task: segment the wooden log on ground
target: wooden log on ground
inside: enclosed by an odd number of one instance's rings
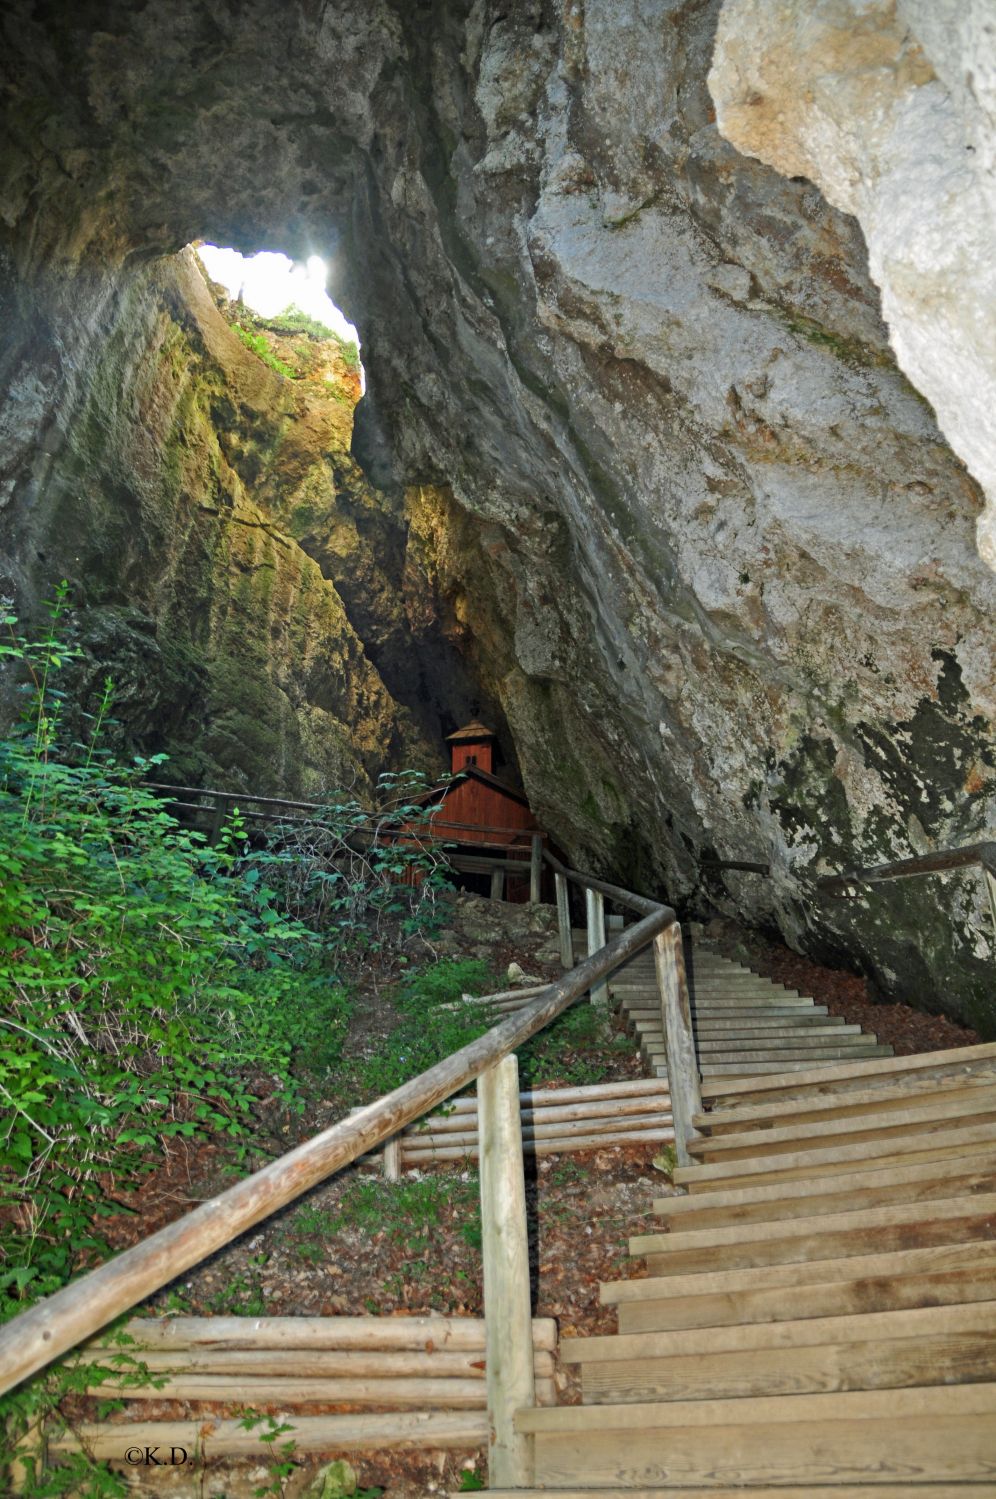
[[[230,1405],[277,1406],[286,1411],[302,1405],[346,1405],[381,1409],[450,1410],[486,1409],[486,1378],[458,1378],[338,1379],[239,1373],[235,1375],[176,1373],[154,1386],[120,1386],[120,1381],[108,1380],[92,1386],[88,1393],[104,1398],[116,1396],[127,1401],[172,1400]],[[556,1388],[552,1376],[541,1376],[533,1382],[538,1404],[556,1404]]]
[[[480,1351],[485,1345],[485,1323],[483,1318],[449,1318],[440,1316],[288,1317],[183,1317],[131,1318],[123,1330],[135,1342],[124,1350],[108,1349],[136,1354],[136,1349],[179,1348],[241,1349],[418,1350]],[[557,1324],[553,1318],[534,1318],[532,1324],[533,1347],[552,1350],[557,1347]]]
[[[487,1442],[488,1426],[486,1412],[427,1411],[291,1417],[280,1441],[294,1441],[296,1453],[429,1449],[464,1450],[477,1448]],[[207,1418],[191,1420],[137,1423],[110,1421],[81,1425],[51,1440],[49,1451],[53,1456],[85,1450],[97,1460],[122,1462],[129,1447],[158,1446],[166,1450],[182,1446],[191,1457],[196,1452],[208,1457],[272,1454],[273,1443],[265,1441],[265,1430],[246,1431],[240,1420]]]
[[[486,1409],[486,1381],[469,1378],[330,1379],[293,1376],[190,1374],[178,1374],[166,1377],[160,1388],[145,1386],[120,1388],[120,1383],[110,1380],[94,1386],[91,1392],[105,1398],[113,1395],[130,1401],[169,1400],[209,1402],[227,1405],[272,1406],[288,1409],[304,1404],[350,1405],[394,1409]]]
[[[526,1108],[550,1104],[583,1103],[594,1099],[648,1096],[667,1098],[667,1086],[661,1078],[637,1078],[566,1087],[549,1088],[541,1087],[519,1091],[520,1105]],[[462,1111],[477,1112],[477,1099],[473,1094],[450,1099],[445,1107],[446,1115]]]
[[[589,1104],[566,1105],[562,1107],[523,1109],[520,1115],[524,1132],[534,1132],[559,1126],[589,1123],[595,1126],[617,1122],[621,1128],[628,1121],[651,1124],[670,1117],[669,1106],[648,1106],[646,1099],[637,1097],[632,1099],[602,1100]],[[431,1116],[424,1124],[406,1132],[402,1138],[406,1142],[416,1142],[430,1135],[436,1136],[451,1133],[476,1133],[477,1125],[476,1115],[461,1110],[460,1114]]]
[[[129,1352],[128,1357],[141,1362],[150,1373],[238,1375],[299,1376],[311,1379],[336,1378],[380,1379],[469,1378],[484,1383],[483,1347],[461,1351],[399,1351],[195,1348]],[[80,1351],[79,1358],[85,1364],[115,1367],[125,1374],[128,1368],[112,1364],[115,1350],[103,1350],[91,1347]],[[552,1377],[556,1365],[552,1350],[534,1349],[534,1373],[539,1377]]]
[[[674,1139],[673,1131],[665,1127],[619,1133],[565,1137],[523,1142],[524,1154],[539,1156],[550,1154],[574,1153],[620,1146],[670,1144]],[[448,1160],[475,1160],[479,1154],[476,1142],[462,1146],[444,1145],[436,1147],[427,1147],[405,1152],[404,1160],[406,1167],[439,1163]]]

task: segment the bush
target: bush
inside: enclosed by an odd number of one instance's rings
[[[114,694],[110,682],[81,742],[63,743],[58,673],[77,653],[62,643],[67,587],[62,583],[50,607],[51,624],[38,641],[16,635],[14,617],[0,615],[0,655],[23,679],[29,703],[17,729],[0,744],[0,1167],[0,1321],[62,1285],[77,1268],[110,1252],[99,1230],[176,1136],[249,1135],[261,1094],[301,1107],[294,1074],[339,1063],[349,1014],[349,993],[334,977],[344,951],[370,950],[396,931],[404,938],[430,917],[441,876],[438,856],[416,838],[401,847],[391,837],[400,816],[414,827],[432,811],[425,797],[410,801],[415,775],[387,777],[379,816],[343,800],[332,802],[309,860],[302,860],[300,827],[253,847],[236,812],[213,849],[197,831],[182,827],[141,777],[163,757],[120,765],[100,746]],[[101,1371],[63,1361],[0,1400],[0,1474],[37,1415],[92,1383]],[[39,1478],[31,1494],[124,1494],[124,1486],[109,1470],[80,1455]],[[358,854],[347,841],[360,821],[368,833]]]
[[[61,587],[51,607],[52,623],[42,639],[30,642],[14,634],[14,618],[0,619],[9,639],[0,650],[24,674],[29,703],[18,729],[0,745],[0,1030],[0,1092],[6,1108],[0,1135],[0,1298],[6,1313],[63,1283],[78,1265],[106,1253],[98,1225],[140,1173],[156,1165],[169,1138],[211,1132],[246,1135],[258,1096],[274,1094],[300,1108],[294,1070],[328,1068],[339,1061],[349,1013],[348,993],[334,977],[344,950],[377,947],[390,923],[405,935],[432,913],[432,898],[441,879],[435,854],[414,844],[399,848],[384,829],[409,807],[400,791],[412,778],[391,777],[389,803],[362,853],[336,860],[354,823],[371,815],[350,802],[335,803],[322,832],[330,844],[305,867],[292,843],[252,848],[236,812],[214,849],[199,832],[182,827],[140,778],[157,760],[120,765],[99,747],[112,699],[109,682],[85,743],[61,744],[57,673],[74,653],[61,642],[67,588]],[[420,884],[398,885],[410,865],[418,867]]]
[[[404,947],[413,935],[434,930],[438,917],[436,896],[449,885],[446,858],[431,833],[431,819],[440,803],[421,771],[385,772],[378,777],[372,809],[352,797],[335,797],[309,817],[272,825],[248,857],[242,878],[251,881],[263,879],[278,892],[280,903],[289,912],[322,931],[325,944],[345,963],[391,947]]]
[[[322,340],[339,339],[339,335],[335,331],[294,304],[290,304],[275,316],[263,319],[267,326],[280,333],[292,336],[299,333],[305,333],[314,338]]]
[[[337,343],[346,368],[354,373],[360,369],[359,349],[355,342],[344,339],[338,332],[307,313],[294,304],[290,304],[277,316],[260,319],[269,329],[288,336],[304,333],[312,338],[323,341],[333,341]]]

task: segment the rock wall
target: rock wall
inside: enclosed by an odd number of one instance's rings
[[[709,83],[721,131],[735,146],[789,175],[811,178],[835,206],[858,217],[868,246],[870,274],[882,292],[882,305],[899,365],[932,403],[944,433],[987,493],[988,505],[978,524],[978,550],[991,568],[996,566],[996,303],[996,13],[988,0],[761,0],[724,0]]]
[[[300,542],[299,530],[339,510],[339,491],[363,488],[348,451],[358,379],[342,366],[293,381],[272,371],[240,341],[216,306],[192,251],[147,267],[118,287],[113,323],[90,341],[63,441],[52,443],[36,499],[17,534],[8,586],[19,610],[28,609],[59,575],[73,583],[73,636],[84,652],[77,683],[82,708],[92,707],[107,674],[115,681],[114,711],[126,743],[170,756],[164,775],[180,782],[312,795],[346,786],[365,793],[378,769],[414,763],[435,769],[440,751],[386,689],[335,588]]]
[[[353,542],[402,578],[403,613],[379,610],[368,658],[422,693],[477,690],[505,716],[535,811],[575,859],[700,909],[707,904],[704,856],[769,859],[773,878],[732,877],[708,898],[815,954],[861,965],[888,991],[955,1012],[992,1034],[992,931],[981,895],[969,879],[880,888],[864,902],[830,906],[812,888],[819,873],[977,837],[994,823],[993,577],[973,545],[983,495],[939,431],[932,408],[897,367],[859,226],[807,181],[789,180],[721,138],[708,86],[719,0],[344,1],[334,7],[252,0],[231,10],[203,0],[140,8],[119,1],[58,16],[28,0],[13,0],[4,16],[7,135],[2,191],[6,285],[25,331],[0,357],[12,425],[1,474],[15,583],[52,533],[53,502],[89,374],[80,353],[113,329],[119,304],[197,235],[242,248],[332,253],[331,293],[361,329],[370,392],[358,409],[353,451],[375,488],[319,521],[300,508],[285,526],[347,599]]]

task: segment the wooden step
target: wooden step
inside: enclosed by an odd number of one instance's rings
[[[996,1338],[996,1284],[990,1300],[955,1305],[832,1317],[783,1320],[770,1324],[698,1328],[636,1334],[563,1337],[558,1351],[562,1364],[590,1365],[665,1359],[673,1357],[707,1356],[775,1348],[785,1351],[813,1345],[859,1343],[873,1339],[883,1342],[905,1339],[919,1340],[943,1333],[959,1334],[978,1330]]]
[[[747,1056],[757,1053],[783,1050],[792,1052],[810,1048],[817,1048],[822,1056],[824,1048],[828,1048],[845,1056],[856,1050],[878,1045],[871,1039],[858,1033],[841,1035],[835,1030],[823,1032],[818,1029],[811,1032],[788,1029],[754,1037],[736,1036],[736,1051]],[[715,1037],[703,1037],[699,1044],[699,1050],[703,1057],[728,1048],[732,1033]]]
[[[493,1499],[549,1499],[552,1494],[558,1499],[641,1499],[972,1499],[973,1494],[981,1497],[989,1490],[974,1485],[939,1483],[917,1484],[914,1491],[906,1484],[876,1483],[867,1484],[822,1485],[764,1487],[721,1487],[619,1488],[615,1487],[538,1489],[488,1490]],[[465,1491],[451,1491],[449,1499],[456,1499]]]
[[[829,1016],[824,1007],[808,1006],[752,1005],[706,1006],[692,1006],[692,1017],[696,1024],[728,1024],[747,1020],[760,1025],[777,1025],[781,1023],[824,1026],[836,1029],[847,1024],[841,1017]],[[620,1012],[637,1019],[650,1020],[661,1018],[661,1007],[658,998],[654,997],[647,1001],[630,1002],[620,1007]]]
[[[742,1062],[723,1062],[707,1061],[700,1066],[700,1073],[703,1079],[713,1079],[720,1084],[729,1081],[753,1082],[757,1079],[763,1080],[773,1074],[780,1077],[796,1072],[809,1074],[823,1068],[829,1071],[839,1065],[839,1061],[832,1058],[819,1062],[808,1056],[805,1060],[787,1060],[783,1058],[780,1062],[760,1062],[755,1059],[746,1065]],[[664,1077],[667,1072],[655,1062],[659,1069],[656,1075]]]
[[[673,1179],[676,1185],[686,1185],[691,1190],[717,1190],[750,1185],[764,1185],[821,1172],[825,1176],[838,1175],[858,1168],[861,1162],[870,1163],[867,1169],[884,1169],[887,1164],[910,1165],[960,1157],[990,1146],[996,1141],[996,1125],[984,1124],[965,1128],[949,1128],[941,1132],[890,1141],[861,1141],[820,1150],[809,1150],[726,1163],[719,1162],[676,1169]]]
[[[731,1020],[721,1023],[694,1024],[694,1033],[700,1045],[734,1040],[753,1043],[761,1048],[788,1039],[799,1045],[840,1045],[849,1046],[860,1040],[864,1044],[871,1039],[862,1035],[859,1027],[824,1028],[817,1026],[807,1026],[784,1020],[770,1024],[756,1024],[748,1020]],[[637,1035],[663,1035],[660,1021],[653,1019],[633,1021],[633,1030]]]
[[[785,1032],[811,1034],[815,1031],[837,1036],[863,1033],[859,1025],[846,1023],[839,1017],[832,1017],[805,1012],[787,1016],[744,1013],[722,1014],[707,1013],[693,1017],[696,1034],[723,1034],[732,1030],[760,1035]],[[650,1023],[649,1016],[646,1021],[641,1019],[640,1023]]]
[[[982,1266],[989,1268],[996,1266],[996,1247],[990,1239],[968,1241],[850,1257],[826,1257],[727,1270],[692,1271],[680,1274],[603,1283],[600,1288],[601,1303],[608,1305],[645,1300],[686,1300],[705,1295],[729,1295],[735,1297],[754,1291],[826,1285],[859,1280],[874,1281],[900,1276],[957,1272]]]
[[[835,1122],[829,1127],[824,1122],[755,1130],[698,1139],[690,1143],[690,1150],[697,1158],[707,1161],[740,1159],[826,1146],[831,1139],[846,1144],[875,1139],[888,1142],[898,1136],[925,1135],[949,1129],[953,1122],[971,1121],[977,1125],[996,1122],[996,1094],[989,1094],[986,1107],[977,1099],[947,1101],[943,1098],[921,1104],[918,1108],[895,1111],[887,1117],[875,1116],[870,1120],[859,1116]]]
[[[992,1485],[996,1457],[996,1384],[980,1383],[952,1388],[939,1385],[908,1389],[720,1400],[622,1404],[525,1410],[515,1416],[518,1430],[535,1434],[536,1482],[551,1487],[583,1480],[594,1486],[611,1486],[624,1471],[629,1485],[701,1485],[702,1477],[739,1486],[874,1482],[885,1474],[902,1474],[907,1484],[960,1481]]]
[[[841,1090],[849,1088],[902,1086],[907,1075],[924,1074],[940,1077],[967,1076],[982,1069],[991,1076],[996,1068],[996,1042],[975,1046],[894,1058],[884,1062],[859,1062],[836,1068],[829,1074],[813,1070],[811,1074],[758,1084],[753,1078],[719,1083],[702,1091],[706,1100],[715,1099],[721,1107],[724,1101],[761,1103]]]
[[[705,1045],[698,1049],[702,1067],[713,1067],[741,1063],[744,1071],[758,1063],[777,1064],[781,1062],[808,1062],[811,1067],[823,1059],[829,1065],[852,1056],[863,1057],[891,1057],[891,1048],[855,1038],[854,1044],[814,1048],[787,1043],[783,1046],[772,1044],[761,1047],[732,1045],[713,1046]],[[662,1047],[649,1047],[650,1057],[663,1056]]]
[[[913,1074],[902,1085],[887,1089],[865,1088],[845,1091],[838,1094],[822,1093],[814,1097],[748,1105],[704,1111],[694,1117],[695,1126],[714,1135],[756,1127],[776,1127],[797,1120],[804,1122],[827,1121],[872,1113],[887,1114],[893,1111],[916,1106],[926,1096],[931,1099],[984,1097],[987,1090],[996,1093],[996,1078],[954,1077],[942,1080]]]
[[[748,1398],[753,1396],[904,1388],[941,1383],[956,1384],[996,1380],[996,1305],[990,1302],[845,1317],[677,1332],[639,1334],[612,1339],[578,1340],[623,1345],[619,1350],[564,1354],[568,1361],[582,1363],[584,1403]]]
[[[631,1282],[647,1290],[642,1298],[619,1302],[616,1314],[620,1334],[654,1330],[743,1325],[813,1317],[827,1318],[877,1312],[992,1300],[996,1273],[996,1259],[989,1246],[976,1246],[978,1264],[958,1269],[925,1270],[901,1274],[857,1275],[849,1279],[785,1286],[757,1286],[756,1271],[746,1289],[733,1292],[714,1292],[676,1297],[655,1295],[663,1280]],[[860,1262],[857,1256],[854,1260],[834,1261],[835,1266],[844,1268]],[[860,1261],[889,1259],[894,1257],[882,1255],[861,1257]],[[931,1251],[908,1251],[912,1254],[924,1254]],[[974,1246],[942,1246],[946,1249]]]
[[[996,1147],[988,1155],[902,1168],[893,1167],[834,1177],[828,1182],[821,1177],[762,1187],[749,1187],[659,1198],[653,1202],[654,1213],[666,1218],[671,1233],[714,1226],[725,1226],[823,1214],[901,1202],[927,1203],[944,1197],[996,1192]]]
[[[943,1199],[931,1203],[928,1218],[919,1204],[896,1204],[853,1212],[689,1232],[675,1235],[636,1235],[630,1239],[630,1253],[645,1258],[650,1275],[657,1275],[756,1266],[833,1256],[844,1257],[996,1237],[996,1194],[980,1194],[974,1197]]]

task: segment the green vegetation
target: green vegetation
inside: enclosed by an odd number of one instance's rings
[[[477,994],[497,991],[501,986],[485,963],[475,960],[446,960],[407,980],[394,995],[394,1002],[402,1018],[399,1024],[374,1055],[363,1062],[359,1069],[359,1084],[372,1098],[388,1092],[484,1033],[494,1021],[487,1006],[468,1006],[456,1009],[445,1008],[460,999],[464,991]]]
[[[269,318],[255,313],[244,307],[240,308],[239,319],[231,325],[245,346],[271,368],[290,379],[298,378],[302,371],[307,372],[312,362],[312,351],[305,345],[294,346],[294,353],[302,368],[296,371],[274,352],[263,329],[289,338],[305,335],[311,340],[336,344],[346,369],[355,374],[361,367],[359,348],[355,342],[343,338],[338,332],[302,310],[293,303],[278,314]]]
[[[251,331],[238,322],[232,324],[233,329],[243,344],[265,364],[279,374],[289,379],[297,378],[296,372],[272,351],[265,335]]]
[[[568,1087],[597,1083],[607,1077],[611,1055],[631,1052],[633,1044],[629,1038],[613,1030],[610,1017],[600,1008],[583,1001],[572,1007],[522,1048],[519,1053],[520,1076],[524,1086],[556,1080]]]
[[[342,358],[347,369],[354,373],[358,372],[361,364],[359,350],[356,343],[339,339]]]
[[[265,319],[266,325],[277,332],[292,336],[302,332],[313,338],[323,340],[340,338],[332,328],[313,317],[294,304],[289,304],[281,313]]]
[[[431,914],[441,876],[436,856],[415,841],[400,847],[390,836],[399,818],[414,822],[434,809],[412,792],[425,783],[413,774],[387,777],[376,816],[348,798],[331,801],[318,823],[277,829],[268,840],[250,839],[236,811],[213,848],[199,832],[183,827],[142,779],[162,757],[121,764],[103,746],[114,694],[109,681],[81,736],[72,738],[59,674],[78,652],[65,644],[67,587],[62,584],[50,606],[50,625],[33,640],[18,634],[14,617],[0,615],[0,659],[21,679],[27,703],[19,725],[0,745],[0,1076],[0,1321],[61,1286],[77,1271],[110,1255],[105,1220],[140,1211],[140,1185],[175,1140],[225,1136],[244,1151],[270,1110],[303,1111],[306,1073],[339,1065],[350,1006],[340,974],[351,958],[408,938]],[[70,1359],[0,1400],[0,1471],[35,1418],[82,1386]],[[126,1490],[113,1475],[81,1458],[47,1475],[31,1493],[117,1495]],[[257,1265],[226,1295],[243,1310],[260,1309]]]
[[[370,1234],[383,1233],[389,1242],[404,1246],[417,1255],[428,1247],[434,1230],[451,1210],[469,1214],[458,1233],[473,1248],[480,1248],[479,1190],[476,1173],[467,1173],[467,1179],[451,1174],[409,1178],[393,1183],[374,1178],[355,1178],[346,1186],[336,1209],[324,1209],[305,1202],[294,1215],[288,1230],[301,1248],[310,1245],[321,1247],[326,1257],[331,1238],[346,1228],[358,1228]],[[313,1258],[307,1251],[301,1257]]]

